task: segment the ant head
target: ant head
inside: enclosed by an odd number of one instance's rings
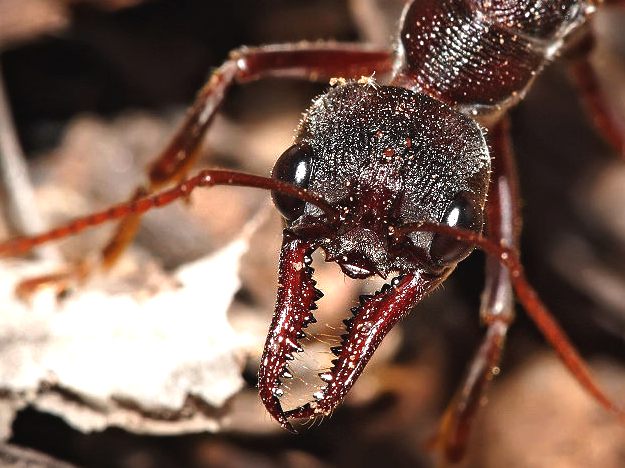
[[[389,235],[393,228],[418,221],[433,221],[480,232],[490,169],[490,159],[482,131],[474,121],[435,99],[401,88],[381,86],[369,82],[341,84],[315,100],[301,122],[295,144],[284,152],[274,167],[273,176],[317,193],[342,213],[338,224],[329,226],[318,207],[274,192],[274,201],[286,220],[289,230],[324,250],[328,261],[337,261],[348,276],[362,278],[375,274],[385,277],[391,271],[406,272],[421,268],[435,273],[454,265],[470,252],[465,244],[437,234],[414,231],[400,244]]]
[[[397,228],[426,221],[480,232],[490,169],[490,160],[483,134],[475,122],[448,106],[427,96],[396,87],[379,87],[370,82],[342,84],[316,99],[303,118],[295,142],[276,162],[272,177],[311,190],[337,211],[338,216],[330,216],[318,206],[275,191],[272,197],[287,222],[280,262],[277,304],[259,372],[259,385],[261,398],[271,414],[287,429],[293,429],[288,419],[303,419],[330,414],[343,399],[389,330],[427,294],[438,286],[471,249],[467,243],[437,232]],[[336,261],[347,276],[362,278],[377,274],[385,278],[391,271],[400,273],[371,296],[361,296],[359,304],[352,309],[339,345],[329,348],[335,358],[319,376],[321,380],[310,401],[294,406],[280,400],[291,390],[281,382],[293,376],[294,353],[306,351],[301,341],[306,335],[305,328],[315,321],[316,302],[324,295],[315,287],[312,253],[319,247],[325,251],[327,261]]]

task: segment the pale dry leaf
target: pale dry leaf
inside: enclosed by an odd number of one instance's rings
[[[250,222],[239,237],[210,256],[182,266],[171,277],[180,286],[167,288],[147,297],[139,297],[136,292],[111,293],[95,288],[82,289],[59,303],[50,291],[43,291],[34,297],[30,308],[13,298],[13,292],[17,279],[41,270],[42,266],[13,261],[4,263],[0,275],[0,381],[6,396],[1,412],[12,411],[27,403],[56,414],[83,431],[101,430],[113,424],[132,431],[157,434],[218,429],[217,411],[212,415],[206,408],[218,409],[244,385],[241,375],[247,341],[239,337],[228,321],[227,311],[240,285],[239,272],[240,259],[248,249],[250,236],[267,215],[264,210]]]
[[[0,0],[0,47],[5,48],[9,45],[20,42],[29,40],[39,35],[59,31],[68,26],[69,22],[66,5],[60,2],[45,0]]]

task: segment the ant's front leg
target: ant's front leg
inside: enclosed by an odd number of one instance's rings
[[[156,159],[149,169],[147,187],[139,187],[133,197],[137,198],[153,192],[168,184],[182,181],[197,159],[202,140],[216,113],[231,86],[236,83],[245,83],[269,77],[294,78],[312,81],[326,81],[333,77],[359,77],[377,72],[383,75],[392,69],[392,57],[391,52],[355,44],[305,44],[266,46],[254,48],[242,48],[232,52],[228,61],[218,68],[200,91],[178,130],[165,149]],[[126,218],[103,251],[102,264],[109,269],[133,239],[139,226],[139,216]]]
[[[482,321],[488,327],[482,343],[472,361],[464,382],[445,411],[436,439],[436,448],[442,452],[446,460],[454,462],[460,460],[464,454],[472,423],[479,408],[491,380],[497,373],[508,329],[514,318],[514,297],[508,269],[495,257],[489,255],[486,259],[486,283],[481,300],[482,304],[480,313]],[[495,126],[490,134],[491,141],[493,170],[486,209],[487,221],[487,238],[506,247],[517,249],[521,223],[519,211],[517,177],[510,139],[508,118],[505,118]]]
[[[393,59],[392,51],[355,44],[310,44],[302,43],[237,49],[230,54],[230,58],[215,71],[200,91],[182,123],[166,147],[157,157],[149,169],[147,185],[138,186],[131,200],[137,200],[156,191],[165,186],[183,181],[198,157],[204,136],[229,90],[234,84],[245,83],[269,77],[294,78],[312,81],[326,81],[333,77],[355,78],[377,74],[383,76],[391,71]],[[139,227],[141,215],[137,213],[126,218],[120,223],[114,235],[102,251],[99,262],[106,269],[110,269],[134,238]],[[18,295],[26,297],[43,285],[52,284],[60,288],[74,280],[84,279],[95,265],[81,262],[65,271],[27,280],[18,286]]]
[[[625,121],[619,116],[602,89],[598,74],[590,59],[591,54],[595,46],[595,36],[589,31],[585,35],[576,48],[568,53],[571,57],[570,71],[571,77],[590,118],[601,135],[621,156],[625,159]],[[620,4],[625,5],[625,1],[621,0]]]

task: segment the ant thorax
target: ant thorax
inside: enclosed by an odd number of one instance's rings
[[[505,0],[467,2],[460,0],[444,0],[433,2],[413,2],[405,8],[399,35],[395,83],[437,97],[487,124],[498,120],[506,110],[520,101],[543,68],[558,55],[565,44],[571,42],[571,35],[580,34],[581,27],[596,9],[592,2],[563,0],[524,2],[512,2]]]

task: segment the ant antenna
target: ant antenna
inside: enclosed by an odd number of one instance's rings
[[[404,225],[397,228],[391,229],[391,235],[398,240],[404,237],[410,232],[419,231],[431,232],[446,235],[476,246],[487,254],[495,257],[510,271],[510,279],[518,299],[523,306],[527,314],[556,352],[561,360],[584,389],[588,392],[607,410],[613,413],[625,424],[625,410],[612,401],[596,383],[583,359],[572,344],[566,334],[525,276],[524,270],[517,251],[498,244],[474,232],[462,229],[455,228],[439,223],[423,221]]]
[[[97,226],[110,221],[124,218],[134,214],[141,214],[153,209],[167,205],[181,198],[188,197],[193,190],[199,187],[211,187],[217,185],[241,186],[269,190],[279,192],[315,205],[325,213],[330,223],[336,222],[340,213],[319,195],[313,192],[279,180],[235,171],[208,169],[170,189],[153,195],[138,197],[129,202],[119,204],[99,212],[72,220],[64,225],[38,235],[18,237],[0,244],[0,257],[21,254],[41,244],[68,236],[76,234],[88,228]]]

